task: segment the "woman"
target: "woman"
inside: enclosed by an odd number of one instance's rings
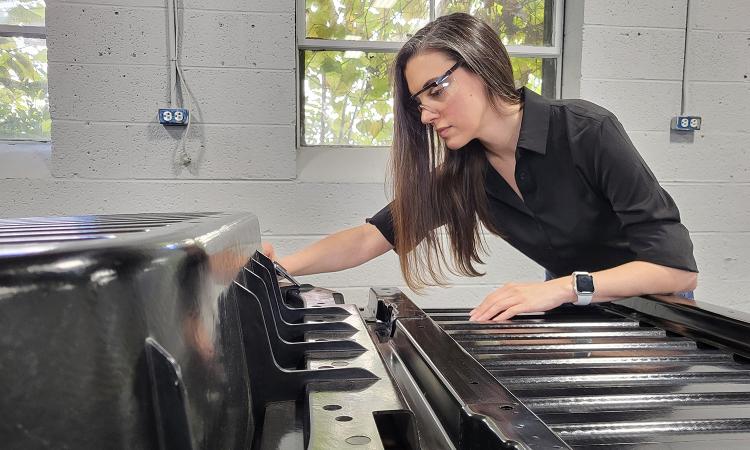
[[[479,225],[498,235],[546,269],[548,281],[532,283],[508,283],[491,293],[470,314],[470,320],[505,320],[519,313],[548,310],[567,302],[583,304],[637,295],[691,291],[697,286],[697,270],[688,231],[681,223],[675,202],[659,184],[633,146],[619,122],[609,111],[580,99],[551,101],[529,90],[515,88],[510,58],[495,32],[487,24],[467,14],[454,14],[436,19],[415,34],[397,54],[393,68],[395,122],[392,161],[395,200],[361,226],[337,233],[279,261],[290,273],[300,275],[340,270],[356,266],[395,248],[407,285],[414,289],[445,282],[445,271],[468,276],[481,276],[474,266],[484,249]],[[449,242],[445,243],[435,229],[443,224]]]

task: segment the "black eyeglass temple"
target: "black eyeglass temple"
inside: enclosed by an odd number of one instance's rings
[[[429,89],[435,86],[442,80],[443,80],[459,67],[463,63],[460,61],[458,61],[449,69],[442,75],[428,85],[422,88],[422,89],[408,98],[412,101],[416,101],[417,96]]]

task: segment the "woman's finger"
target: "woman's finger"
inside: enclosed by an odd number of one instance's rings
[[[477,320],[490,320],[502,312],[506,310],[517,303],[517,299],[510,297],[512,298],[506,298],[497,301],[490,305],[485,311],[485,312],[478,316]]]
[[[262,249],[262,253],[267,257],[272,260],[276,260],[276,256],[275,251],[271,243],[263,242],[261,245]]]
[[[521,313],[526,312],[527,307],[522,304],[517,304],[507,309],[503,312],[492,319],[493,321],[500,322],[508,320],[516,315]]]

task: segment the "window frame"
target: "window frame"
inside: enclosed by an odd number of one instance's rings
[[[388,149],[389,147],[380,146],[342,145],[303,145],[302,125],[304,121],[304,94],[302,88],[304,80],[304,65],[303,52],[311,50],[353,50],[392,53],[397,53],[404,41],[331,40],[306,38],[306,0],[296,0],[296,50],[297,56],[296,79],[296,94],[297,102],[296,113],[298,122],[296,128],[297,149],[309,152],[315,150],[326,152],[349,149]],[[556,60],[555,98],[560,98],[562,90],[562,83],[563,43],[565,0],[552,0],[554,23],[552,34],[552,46],[507,45],[506,49],[511,57],[533,57],[552,58]],[[429,0],[429,21],[434,20],[437,0]]]
[[[45,45],[47,45],[47,26],[13,25],[0,24],[0,37],[18,37],[38,39],[45,39]],[[51,138],[47,140],[27,139],[16,139],[0,138],[0,144],[3,150],[13,148],[8,145],[22,143],[29,143],[31,147],[39,143],[51,143]]]

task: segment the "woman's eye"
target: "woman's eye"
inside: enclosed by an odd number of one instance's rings
[[[442,84],[431,89],[430,90],[429,92],[430,96],[435,97],[440,96],[444,91],[444,87]]]

